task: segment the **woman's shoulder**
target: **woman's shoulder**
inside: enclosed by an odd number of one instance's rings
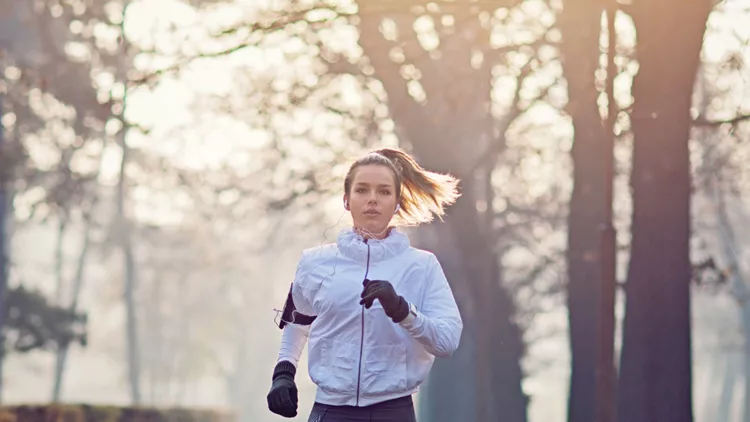
[[[314,263],[318,263],[322,260],[325,260],[335,256],[337,252],[337,248],[336,244],[326,244],[318,246],[307,248],[302,251],[301,261],[307,264]]]
[[[319,268],[323,265],[333,256],[335,256],[335,245],[323,245],[304,249],[302,252],[297,265],[297,274],[296,279],[298,284],[304,284],[304,280],[314,268]]]
[[[434,265],[439,265],[439,262],[435,254],[431,251],[414,247],[412,245],[407,251],[410,260],[415,261],[427,267]]]

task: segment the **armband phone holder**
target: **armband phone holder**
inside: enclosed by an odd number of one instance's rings
[[[310,325],[316,318],[316,316],[311,316],[305,315],[297,311],[293,299],[292,295],[293,283],[289,291],[284,307],[282,311],[280,320],[278,324],[279,328],[282,329],[288,324],[293,324],[305,326]]]

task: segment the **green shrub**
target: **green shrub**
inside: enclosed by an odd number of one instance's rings
[[[125,407],[66,404],[62,405],[24,405],[0,407],[0,422],[234,422],[233,415],[217,411],[181,408],[169,409],[141,407]]]
[[[14,414],[4,410],[0,410],[0,422],[17,422],[17,418]]]

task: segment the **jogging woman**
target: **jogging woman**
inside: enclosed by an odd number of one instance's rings
[[[449,357],[458,347],[463,325],[455,300],[440,264],[432,253],[411,247],[408,237],[394,227],[418,225],[444,215],[444,207],[453,204],[458,197],[457,178],[424,170],[406,152],[387,148],[371,152],[353,163],[345,177],[343,206],[352,215],[353,227],[342,230],[335,243],[305,250],[302,254],[279,324],[283,331],[278,360],[273,372],[271,389],[267,397],[269,410],[289,418],[297,416],[296,368],[304,346],[308,343],[308,373],[318,390],[308,422],[370,421],[375,422],[416,422],[412,396],[427,377],[435,357]]]

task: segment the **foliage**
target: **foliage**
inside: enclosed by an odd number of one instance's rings
[[[84,404],[67,404],[65,405],[24,405],[0,407],[0,422],[32,422],[43,421],[88,422],[230,422],[234,420],[231,414],[216,410],[205,410],[176,408],[172,409],[101,406],[96,406]]]
[[[85,193],[83,186],[91,181],[95,168],[96,148],[92,148],[86,141],[100,134],[109,112],[98,100],[96,88],[91,77],[92,63],[67,54],[66,48],[73,39],[68,28],[72,11],[68,8],[56,9],[52,4],[34,8],[33,3],[2,0],[0,7],[23,25],[14,25],[7,31],[0,47],[4,53],[0,58],[0,67],[3,71],[7,94],[4,113],[6,144],[3,149],[3,167],[8,173],[9,188],[14,192],[32,193],[28,208],[21,211],[24,217],[32,216],[40,203],[44,203],[42,217],[46,217],[82,200]],[[69,166],[70,161],[78,165],[76,169]]]
[[[77,313],[61,307],[53,305],[40,293],[27,290],[22,285],[8,290],[6,295],[7,307],[3,332],[6,342],[5,348],[14,351],[22,353],[38,350],[54,350],[73,342],[78,342],[85,347],[87,340],[86,329],[87,317],[85,313]]]

